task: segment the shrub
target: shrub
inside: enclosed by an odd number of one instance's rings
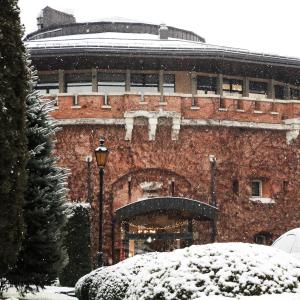
[[[91,257],[90,234],[90,206],[86,204],[78,203],[69,203],[67,210],[67,223],[65,227],[65,235],[64,243],[69,257],[68,264],[64,268],[59,277],[60,283],[63,286],[74,286],[78,279],[91,271]]]
[[[280,294],[284,292],[295,292],[300,284],[300,262],[279,250],[267,246],[238,243],[225,243],[194,246],[167,253],[150,253],[128,259],[116,265],[96,270],[82,278],[76,285],[77,297],[81,300],[110,300],[114,299],[135,300],[195,299],[203,296],[220,295],[234,298],[238,295],[245,295]],[[81,296],[84,289],[84,297]]]

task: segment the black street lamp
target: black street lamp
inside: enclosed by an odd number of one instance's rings
[[[97,257],[97,261],[98,267],[102,267],[103,265],[103,207],[104,197],[103,193],[104,189],[104,170],[107,160],[109,151],[108,150],[104,145],[104,139],[100,137],[100,143],[99,147],[94,150],[95,154],[96,160],[99,170],[99,195],[98,199],[99,203],[99,220],[98,218],[99,224],[99,241]]]
[[[210,169],[211,176],[210,183],[210,205],[217,207],[217,203],[216,186],[216,157],[213,155],[209,155]],[[216,236],[216,219],[213,219],[211,223],[212,223],[212,228],[211,241],[214,242],[215,242]]]

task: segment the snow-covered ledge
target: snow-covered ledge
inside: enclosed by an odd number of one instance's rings
[[[264,204],[274,204],[275,202],[275,200],[271,198],[265,197],[250,197],[249,199],[250,201]]]

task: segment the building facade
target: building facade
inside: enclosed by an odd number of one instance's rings
[[[52,18],[56,15],[48,6],[38,20],[40,29],[26,37],[25,42],[39,75],[38,88],[46,100],[53,100],[56,104],[52,113],[62,129],[57,133],[55,155],[59,156],[60,165],[69,169],[69,200],[77,202],[90,202],[93,210],[93,248],[95,253],[98,246],[98,200],[99,184],[98,171],[93,152],[102,136],[110,152],[105,170],[104,233],[104,253],[106,263],[116,262],[132,255],[149,251],[167,251],[193,244],[229,241],[269,243],[286,230],[300,226],[299,164],[300,96],[300,59],[292,58],[206,44],[203,38],[192,32],[164,25],[145,24],[126,20],[108,20],[90,23],[75,23],[75,19],[68,15],[64,19],[58,11],[59,24],[44,22],[50,9]]]

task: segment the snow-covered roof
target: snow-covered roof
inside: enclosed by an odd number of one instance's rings
[[[246,49],[219,46],[195,41],[171,38],[167,39],[160,39],[158,35],[150,34],[110,32],[102,32],[104,33],[84,34],[71,35],[25,41],[25,44],[29,51],[36,50],[42,51],[42,49],[52,50],[59,49],[63,50],[80,49],[86,49],[118,51],[119,52],[126,51],[145,51],[149,53],[154,52],[166,53],[167,52],[180,53],[185,52],[194,55],[204,53],[215,53],[220,55],[225,54],[232,54],[251,57],[260,57],[261,60],[266,61],[276,59],[284,63],[287,61],[294,64],[300,65],[300,58],[287,57],[271,54],[252,52]]]

